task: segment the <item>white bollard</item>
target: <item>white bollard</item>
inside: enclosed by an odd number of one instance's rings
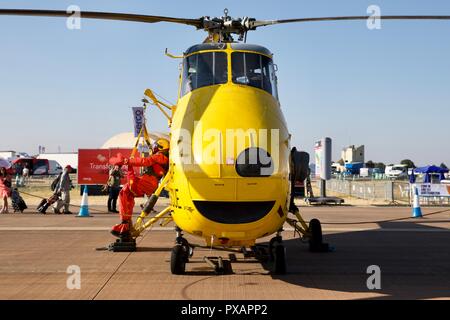
[[[422,213],[420,205],[418,189],[416,185],[413,185],[414,190],[413,207],[412,217],[415,218],[422,218]]]

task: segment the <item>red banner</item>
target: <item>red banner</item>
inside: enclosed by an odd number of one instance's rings
[[[125,157],[130,157],[132,149],[78,149],[78,185],[105,185],[108,179],[110,167],[109,162],[110,158],[120,153]],[[121,182],[122,184],[126,183],[126,173],[127,167],[123,165],[122,169],[124,176]],[[139,170],[139,168],[135,168],[135,170]]]

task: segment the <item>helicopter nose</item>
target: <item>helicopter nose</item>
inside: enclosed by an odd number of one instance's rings
[[[245,177],[267,177],[273,174],[274,170],[274,167],[271,155],[267,151],[262,148],[256,147],[252,147],[246,149],[239,154],[236,161],[236,171],[240,176]]]

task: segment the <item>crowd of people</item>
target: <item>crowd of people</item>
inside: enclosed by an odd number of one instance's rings
[[[108,193],[107,207],[109,213],[119,213],[121,223],[113,226],[112,233],[117,236],[122,237],[130,232],[131,220],[135,197],[150,196],[156,189],[160,180],[168,170],[168,160],[169,142],[164,139],[158,139],[153,146],[151,155],[144,158],[125,158],[120,155],[110,159],[110,168],[108,178],[103,190]],[[7,198],[11,198],[14,212],[18,211],[23,212],[27,207],[17,188],[22,187],[29,183],[30,169],[26,166],[17,165],[8,169],[0,167],[0,194],[2,205],[0,213],[8,213],[10,209]],[[50,197],[42,200],[37,207],[37,211],[45,214],[47,209],[52,206],[53,214],[73,214],[70,210],[70,192],[74,188],[70,176],[73,171],[71,166],[67,165],[51,184],[52,193]],[[127,166],[127,182],[122,186],[124,175],[122,168],[123,164]],[[133,167],[143,167],[142,174],[137,177]],[[15,174],[15,187],[11,180]],[[119,210],[116,209],[119,199]]]
[[[18,211],[22,212],[26,209],[26,205],[21,197],[17,188],[25,186],[28,182],[30,174],[28,166],[22,167],[18,165],[7,169],[4,167],[0,167],[0,194],[2,206],[1,205],[0,213],[9,213],[10,207],[8,199],[10,198],[14,208],[14,212]],[[46,213],[47,208],[53,205],[53,213],[58,214],[73,214],[70,210],[70,191],[74,188],[69,174],[73,172],[73,168],[68,164],[62,172],[55,178],[51,184],[51,189],[53,192],[49,198],[43,199],[37,208],[39,212]],[[121,181],[124,176],[120,166],[115,165],[110,168],[108,181],[106,183],[104,190],[108,192],[109,197],[107,202],[108,212],[113,213],[120,213],[117,209],[117,202],[121,186]],[[13,187],[13,175],[15,178]],[[16,207],[15,203],[19,204]]]
[[[19,165],[17,165],[9,168],[1,167],[0,170],[0,194],[2,205],[0,211],[0,213],[9,213],[10,209],[8,198],[11,198],[12,205],[14,212],[22,212],[28,207],[18,191],[18,187],[24,187],[28,182],[30,171],[26,164],[23,168]],[[52,184],[53,195],[49,199],[45,199],[38,205],[38,211],[45,214],[45,210],[40,210],[44,204],[48,204],[50,199],[54,200],[51,204],[55,203],[53,209],[55,213],[60,213],[61,208],[64,208],[63,214],[71,214],[69,209],[70,203],[70,191],[73,187],[72,182],[69,175],[73,170],[69,164]],[[15,174],[15,185],[13,186],[12,178]]]

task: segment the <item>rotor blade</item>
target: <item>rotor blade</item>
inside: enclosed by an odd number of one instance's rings
[[[120,13],[96,12],[84,11],[80,11],[80,17],[83,18],[96,19],[111,20],[128,21],[148,23],[165,22],[169,22],[190,25],[200,28],[202,27],[201,19],[189,19],[169,17],[159,16],[140,15],[136,14]],[[33,16],[60,17],[64,17],[68,18],[73,17],[75,11],[51,10],[16,9],[0,9],[0,15],[10,15]]]
[[[270,25],[299,22],[308,22],[331,21],[354,20],[382,19],[380,20],[450,20],[450,16],[444,15],[382,15],[380,16],[350,16],[328,17],[306,18],[291,19],[277,20],[258,20],[251,22],[251,27],[255,28],[258,27]]]

